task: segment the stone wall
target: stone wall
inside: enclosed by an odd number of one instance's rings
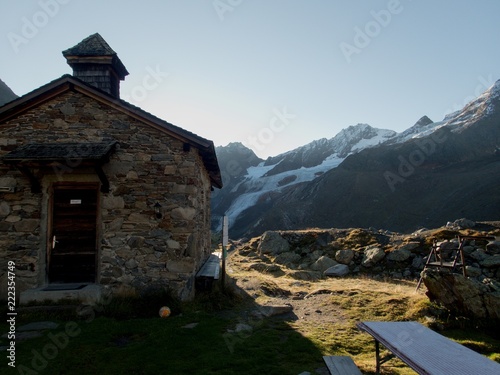
[[[439,237],[439,232],[428,231],[407,235],[387,234],[365,229],[332,229],[330,230],[284,231],[269,231],[240,248],[241,251],[257,260],[272,264],[272,267],[263,267],[257,263],[255,267],[285,274],[298,279],[316,279],[329,276],[340,276],[365,274],[383,278],[418,280],[429,253],[433,236]],[[467,274],[481,282],[492,279],[500,282],[500,242],[492,241],[487,244],[469,244],[463,248],[466,259]],[[442,238],[445,244],[456,246],[456,236],[460,232],[444,231],[446,239]]]
[[[210,180],[198,151],[193,147],[185,150],[181,141],[150,125],[145,124],[126,114],[76,92],[68,92],[0,125],[0,157],[26,143],[85,142],[118,141],[117,149],[103,169],[110,182],[110,193],[100,193],[100,208],[98,216],[98,243],[99,249],[98,282],[115,290],[130,290],[140,291],[159,286],[169,288],[184,300],[193,297],[194,273],[210,253]],[[42,185],[42,194],[31,194],[29,180],[15,168],[0,163],[0,186],[16,187],[16,193],[0,193],[0,254],[3,278],[7,260],[15,260],[17,267],[18,291],[46,284],[45,260],[47,247],[48,206],[51,183],[58,181],[100,181],[94,171],[79,167],[77,146],[64,167],[58,170],[34,170]],[[162,207],[162,219],[155,217],[154,206],[158,202]]]

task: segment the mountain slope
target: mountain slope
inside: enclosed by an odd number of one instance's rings
[[[391,144],[392,140],[378,147],[368,148],[349,156],[336,168],[330,170],[314,180],[297,185],[282,192],[279,196],[245,210],[234,223],[232,234],[236,237],[257,234],[270,229],[293,229],[309,227],[375,227],[401,231],[409,231],[426,226],[437,226],[460,217],[465,217],[475,220],[497,220],[500,209],[500,80],[495,85],[477,99],[439,123],[423,123],[419,132],[408,131],[401,139],[410,138],[404,142]]]
[[[306,182],[311,181],[326,172],[336,167],[349,155],[366,148],[373,147],[388,140],[396,135],[394,131],[382,129],[376,129],[366,124],[359,124],[343,130],[329,140],[325,138],[310,143],[306,145],[263,161],[256,157],[254,153],[241,144],[233,143],[216,149],[218,159],[226,176],[224,181],[225,187],[214,195],[212,202],[212,210],[215,227],[220,222],[220,218],[225,214],[229,216],[229,223],[235,223],[241,213],[251,207],[273,199],[285,189]]]
[[[13,100],[17,97],[11,89],[0,79],[0,106],[1,106]]]

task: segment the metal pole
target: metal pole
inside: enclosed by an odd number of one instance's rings
[[[226,266],[227,249],[228,243],[228,220],[227,216],[223,216],[222,237],[222,273],[221,277],[222,281],[222,289],[225,290],[225,286]]]

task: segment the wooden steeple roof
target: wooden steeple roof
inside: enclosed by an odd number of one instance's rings
[[[76,45],[62,52],[63,56],[67,59],[67,63],[73,68],[73,75],[87,83],[102,90],[119,99],[119,81],[124,79],[129,73],[115,51],[107,43],[100,34],[96,33],[86,38]]]

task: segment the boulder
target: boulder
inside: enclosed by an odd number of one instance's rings
[[[483,249],[476,249],[475,251],[468,255],[471,257],[471,258],[477,261],[481,262],[486,259],[490,257]]]
[[[338,264],[336,265],[328,268],[324,273],[325,276],[337,277],[341,277],[347,275],[349,272],[349,268],[347,265],[343,264]]]
[[[486,251],[491,254],[500,254],[500,241],[490,241],[486,246]]]
[[[422,270],[423,269],[425,264],[424,259],[420,256],[416,256],[413,260],[411,266],[416,269],[418,270]]]
[[[467,218],[460,218],[462,219],[458,219],[453,222],[448,222],[446,225],[447,228],[458,229],[470,229],[474,227],[475,227],[476,223],[474,221],[466,219]]]
[[[399,247],[400,250],[406,250],[411,251],[416,249],[420,247],[420,242],[416,241],[411,241],[404,244]]]
[[[455,273],[442,273],[433,269],[427,269],[422,274],[423,281],[428,290],[427,294],[431,300],[439,302],[451,311],[458,315],[474,318],[500,320],[500,297],[499,286],[496,282],[486,279],[482,282],[465,277],[461,274]]]
[[[286,252],[280,254],[276,257],[274,261],[277,263],[285,265],[289,265],[291,264],[300,262],[302,258],[300,255],[294,252]]]
[[[386,257],[386,259],[390,261],[401,262],[405,261],[410,258],[411,255],[411,251],[404,248],[400,248],[393,251],[389,253]]]
[[[263,316],[269,317],[284,314],[293,311],[293,306],[289,305],[278,305],[276,306],[260,306],[259,309]]]
[[[274,231],[266,231],[262,236],[260,242],[258,246],[258,251],[262,254],[270,254],[275,255],[283,253],[288,252],[290,247],[288,241],[283,238],[278,232]]]
[[[252,331],[253,329],[250,325],[243,323],[238,323],[235,328],[235,332],[237,332]]]
[[[351,262],[354,257],[354,251],[352,250],[347,249],[345,250],[340,250],[336,252],[335,256],[335,260],[339,263],[346,265],[347,265]]]
[[[321,274],[320,273],[315,271],[302,270],[298,270],[296,271],[290,272],[288,275],[294,279],[298,280],[311,281],[316,281],[320,279],[321,278]]]
[[[500,255],[492,255],[494,256],[490,256],[480,262],[480,264],[482,267],[491,268],[496,268],[500,267]]]
[[[481,268],[476,267],[472,266],[466,266],[466,272],[468,277],[477,277],[481,276],[482,272]]]
[[[311,265],[311,269],[315,271],[318,271],[322,273],[328,269],[329,268],[338,264],[338,263],[327,256],[321,256],[318,260]]]
[[[371,267],[376,264],[380,261],[385,257],[385,253],[383,249],[379,247],[370,247],[372,248],[367,248],[364,252],[364,256],[362,261],[362,265],[366,267]]]

